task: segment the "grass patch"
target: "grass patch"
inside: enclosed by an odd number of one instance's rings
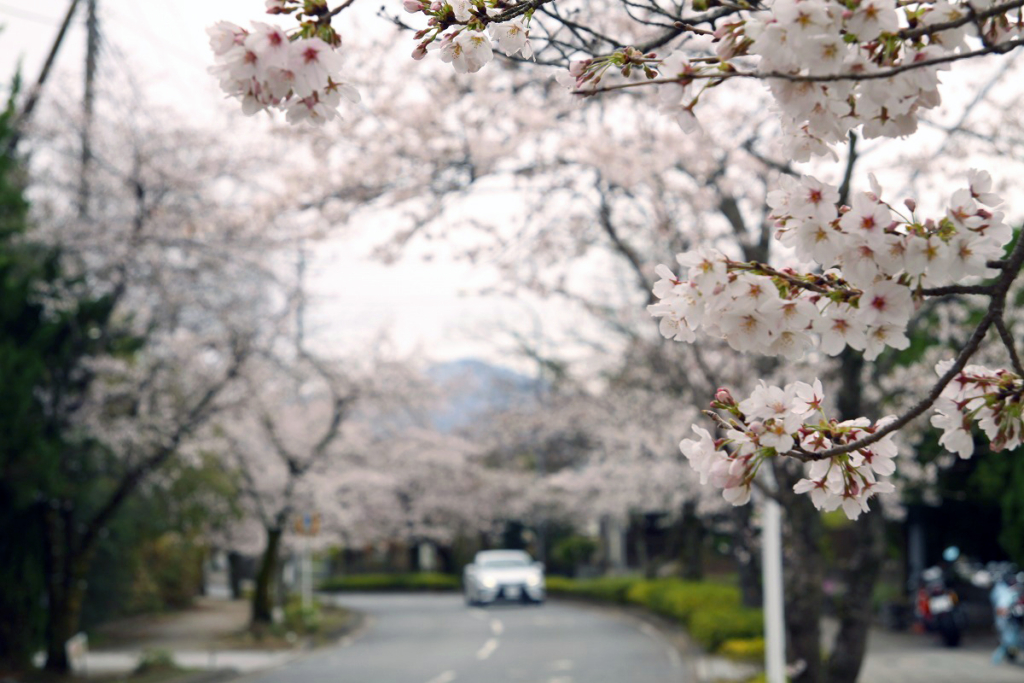
[[[447,574],[422,572],[423,573],[367,574],[350,575],[328,578],[320,584],[319,590],[327,592],[368,591],[457,591],[461,589],[461,581],[458,576]]]
[[[291,599],[285,609],[283,622],[265,627],[248,628],[244,631],[223,637],[218,642],[218,649],[247,649],[278,650],[291,649],[301,644],[312,647],[317,647],[333,643],[346,632],[355,626],[359,619],[358,614],[342,607],[334,606],[323,606],[317,603],[309,608],[303,608],[299,599]]]

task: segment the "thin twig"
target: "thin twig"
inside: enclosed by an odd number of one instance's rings
[[[807,282],[796,277],[777,270],[765,264],[757,262],[746,263],[729,261],[728,267],[738,270],[752,271],[759,271],[771,277],[777,277],[786,281],[793,285],[819,294],[826,295],[831,293],[829,289],[813,283]]]
[[[920,289],[920,293],[925,296],[940,296],[955,295],[959,294],[964,295],[991,295],[994,291],[995,285],[951,285],[947,286]]]
[[[1016,347],[1016,343],[1002,316],[1001,316],[994,321],[997,330],[1010,357],[1014,370],[1020,377],[1024,377],[1024,365],[1022,363]]]
[[[333,10],[330,11],[327,15],[328,18],[332,18],[336,16],[355,2],[355,0],[346,0],[343,4]]]
[[[686,80],[724,80],[736,78],[747,78],[759,80],[776,79],[799,83],[811,82],[815,83],[828,82],[861,81],[884,79],[911,70],[950,63],[991,54],[1004,54],[1024,45],[1024,38],[1019,38],[971,51],[956,53],[914,62],[910,62],[872,72],[860,73],[816,74],[800,74],[772,71],[765,72],[755,71],[728,71],[702,74],[698,73],[686,75]],[[611,85],[598,88],[579,89],[572,94],[589,95],[650,85],[675,83],[681,79],[659,78]]]
[[[912,39],[934,34],[943,31],[960,27],[969,24],[976,24],[987,19],[1004,14],[1010,10],[1024,6],[1024,0],[1011,0],[1011,2],[995,5],[984,11],[977,11],[968,5],[969,11],[961,18],[945,22],[921,26],[916,28],[900,30],[896,35],[903,39]]]

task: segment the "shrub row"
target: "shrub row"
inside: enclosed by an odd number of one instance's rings
[[[763,637],[763,615],[761,609],[742,608],[739,590],[733,586],[704,582],[691,582],[672,578],[649,580],[630,577],[609,577],[579,580],[549,577],[547,581],[547,590],[551,594],[625,604],[636,604],[681,624],[700,645],[710,652],[722,651],[726,654],[739,657],[754,656],[758,643],[749,640]],[[732,641],[743,641],[731,643],[728,649],[723,646]]]
[[[396,573],[394,574],[361,574],[332,577],[322,581],[318,589],[328,592],[355,591],[446,591],[459,590],[461,586],[459,576],[436,573]]]

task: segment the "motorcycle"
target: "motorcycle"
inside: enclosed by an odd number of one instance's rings
[[[948,647],[955,647],[959,645],[966,626],[966,621],[956,591],[948,588],[940,568],[934,567],[925,571],[922,575],[922,584],[917,593],[916,600],[916,610],[919,619],[925,630],[929,632],[938,633],[943,643]]]
[[[1021,654],[1024,649],[1024,614],[1024,594],[1018,589],[1016,598],[1014,602],[1010,607],[1008,613],[1008,618],[1011,625],[1009,642],[1003,642],[1007,647],[1007,656],[1011,661],[1015,661]]]

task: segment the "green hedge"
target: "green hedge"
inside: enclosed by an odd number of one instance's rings
[[[722,655],[735,659],[759,662],[764,660],[765,654],[765,641],[763,637],[757,637],[753,638],[744,638],[727,640],[720,646],[719,651]]]
[[[413,573],[397,574],[359,574],[328,578],[320,584],[320,590],[328,592],[355,591],[456,591],[461,589],[460,577],[454,575],[435,573]]]
[[[674,619],[688,626],[694,613],[708,610],[733,610],[739,608],[741,602],[739,590],[732,586],[701,582],[689,582],[676,579],[663,579],[659,580],[636,582],[627,593],[627,600],[631,603],[643,606],[658,614]]]
[[[625,604],[627,592],[641,579],[634,577],[606,577],[591,579],[572,579],[556,576],[547,576],[546,581],[546,590],[548,594],[591,599]]]
[[[622,604],[636,604],[675,621],[687,629],[691,636],[708,651],[718,651],[728,641],[763,637],[763,616],[761,610],[742,608],[739,589],[734,586],[708,582],[691,582],[673,578],[647,580],[636,577],[606,577],[594,579],[576,580],[552,576],[547,579],[548,594],[585,598]],[[729,654],[743,656],[739,652]]]
[[[736,608],[702,611],[695,612],[690,620],[689,627],[689,634],[709,651],[716,651],[727,641],[737,639],[747,639],[763,636],[763,614],[761,609]]]

